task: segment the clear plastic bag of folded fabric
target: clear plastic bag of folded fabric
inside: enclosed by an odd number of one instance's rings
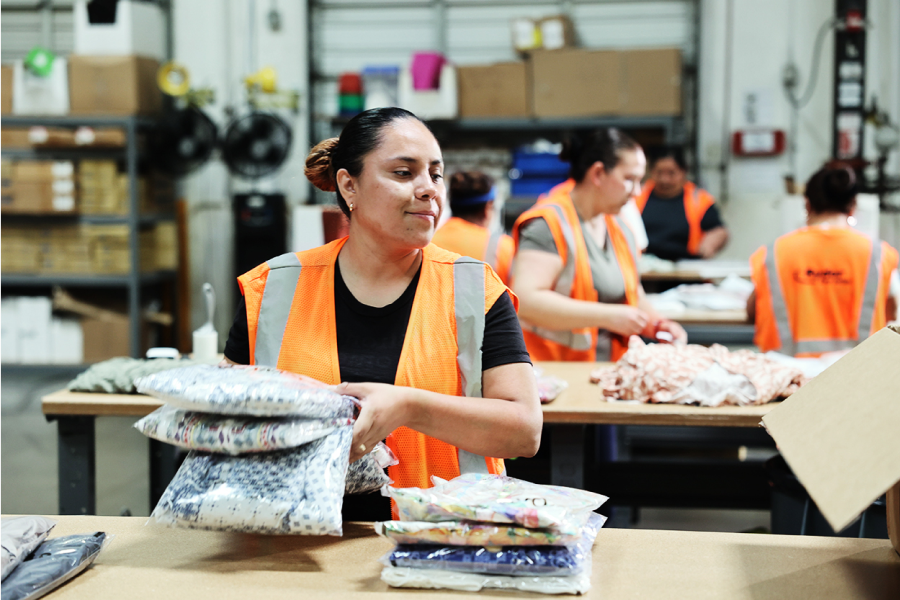
[[[349,463],[348,459],[353,427],[344,426],[324,437],[294,449],[237,456],[191,451],[151,515],[157,522],[179,527],[273,534],[342,535],[341,511]]]
[[[252,366],[229,366],[195,365],[161,372],[140,378],[135,384],[138,391],[160,399],[175,407],[191,411],[221,414],[263,416],[288,416],[323,419],[341,417],[352,418],[358,405],[358,400],[335,393],[328,385],[308,377],[268,367]]]
[[[504,475],[464,474],[449,481],[433,477],[434,487],[426,489],[416,488],[383,488],[382,493],[392,498],[396,503],[401,520],[434,522],[458,520],[516,524],[529,528],[553,528],[559,532],[577,534],[592,512],[609,499],[602,495],[582,490],[557,486],[538,485]]]
[[[448,589],[461,591],[476,592],[485,589],[496,589],[547,594],[584,594],[591,588],[591,577],[590,568],[577,575],[543,577],[494,575],[402,567],[384,567],[380,578],[391,587],[427,589]]]
[[[384,442],[378,442],[372,450],[360,459],[350,464],[345,487],[345,494],[360,494],[374,491],[394,482],[383,470],[400,462]]]
[[[352,424],[352,417],[346,416],[320,418],[227,416],[189,411],[165,405],[135,423],[135,428],[151,438],[187,449],[223,453],[234,455],[253,452],[264,452],[293,448],[321,438],[333,432],[339,427]]]
[[[534,367],[535,377],[541,403],[548,403],[556,399],[569,385],[567,381],[552,375],[545,375],[540,367]]]
[[[38,516],[21,516],[21,517],[2,518],[2,547],[0,551],[2,555],[2,570],[0,576],[3,580],[28,556],[44,541],[56,524],[53,520]]]
[[[43,542],[10,573],[2,583],[2,600],[32,600],[43,596],[87,569],[112,538],[103,532],[88,533],[49,539]]]
[[[415,544],[489,547],[508,546],[563,546],[577,543],[579,539],[579,532],[562,532],[553,528],[539,528],[535,529],[509,524],[483,523],[468,521],[425,522],[417,521],[386,521],[375,523],[376,533],[393,540],[398,544],[411,545]]]
[[[561,546],[514,546],[490,547],[429,544],[398,544],[396,548],[381,559],[384,566],[423,569],[436,569],[469,573],[542,577],[547,576],[568,576],[580,574],[587,568],[591,559],[591,549],[599,531],[607,518],[594,512],[573,544]]]

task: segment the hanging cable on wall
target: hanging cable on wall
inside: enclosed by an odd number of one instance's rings
[[[800,110],[808,104],[816,87],[822,48],[826,34],[841,23],[840,19],[830,17],[820,27],[816,36],[807,85],[803,93],[798,98],[794,93],[796,88],[799,84],[799,73],[796,65],[792,62],[786,65],[783,72],[783,87],[789,101],[795,110]]]

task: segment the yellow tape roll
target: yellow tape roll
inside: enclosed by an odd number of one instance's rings
[[[179,97],[184,95],[190,90],[190,78],[186,67],[178,63],[171,61],[161,66],[158,71],[157,76],[157,82],[160,89],[168,95]]]

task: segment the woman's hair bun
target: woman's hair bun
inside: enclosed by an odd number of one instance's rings
[[[326,192],[332,192],[336,191],[336,184],[335,175],[332,164],[332,156],[338,144],[339,138],[333,137],[322,141],[312,148],[306,159],[305,166],[305,174],[308,180],[319,189]]]
[[[848,166],[841,166],[829,170],[825,178],[824,185],[826,193],[831,196],[842,197],[854,194],[856,190],[856,177],[854,172]]]
[[[475,171],[461,171],[453,174],[450,178],[450,193],[451,201],[455,198],[459,199],[480,196],[489,193],[493,185],[493,181],[491,177],[483,173]]]

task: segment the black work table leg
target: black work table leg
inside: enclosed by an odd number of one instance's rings
[[[91,416],[58,416],[58,452],[59,514],[64,515],[96,515],[95,428],[95,418]]]
[[[580,489],[584,489],[585,439],[585,424],[554,424],[551,430],[551,457],[551,484]]]

